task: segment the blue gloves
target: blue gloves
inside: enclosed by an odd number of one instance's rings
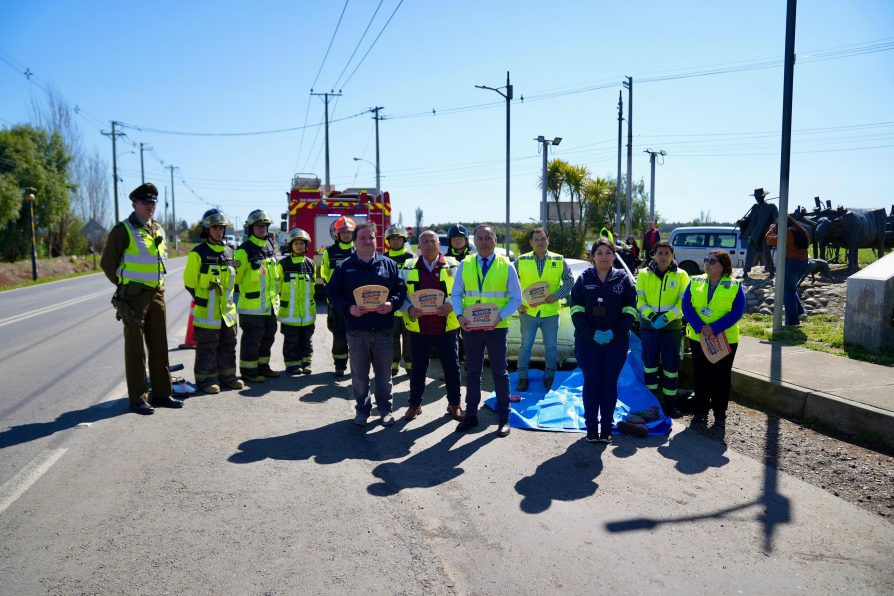
[[[662,329],[668,324],[668,320],[666,316],[662,314],[654,319],[651,323],[653,329],[658,330]]]
[[[593,338],[595,342],[601,344],[599,345],[604,345],[610,342],[613,338],[613,331],[609,330],[603,331],[597,330],[594,334]]]

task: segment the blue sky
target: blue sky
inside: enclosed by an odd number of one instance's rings
[[[634,76],[634,179],[649,181],[648,147],[669,153],[656,172],[656,208],[664,220],[689,220],[706,211],[719,220],[734,220],[748,209],[755,186],[779,194],[785,1],[713,2],[464,1],[360,0],[317,2],[73,2],[47,1],[0,3],[0,127],[28,120],[30,99],[49,83],[82,112],[78,121],[88,148],[98,148],[111,164],[111,141],[99,134],[113,119],[141,127],[125,129],[127,142],[151,144],[155,151],[146,155],[147,178],[162,187],[171,182],[159,159],[179,167],[175,180],[178,218],[194,221],[213,203],[240,220],[255,207],[277,214],[285,210],[285,193],[294,172],[324,173],[322,141],[323,102],[308,93],[342,89],[342,96],[330,106],[333,120],[356,115],[376,105],[385,107],[380,125],[382,187],[391,193],[393,209],[410,225],[419,206],[427,223],[505,219],[505,104],[497,94],[474,85],[501,86],[510,70],[517,100],[511,106],[511,220],[528,221],[539,217],[541,158],[535,136],[564,137],[550,155],[587,167],[594,176],[616,176],[618,95],[624,75]],[[894,6],[890,1],[801,1],[798,7],[790,204],[812,204],[814,196],[855,207],[891,207],[894,134]],[[374,186],[374,167],[353,157],[375,161],[374,124],[369,113],[330,124],[331,177],[335,187]],[[125,194],[140,182],[139,156],[120,144],[121,211],[130,210]],[[251,132],[306,126],[312,128],[278,134],[235,136],[166,135],[152,130],[212,133]],[[390,16],[391,20],[360,66],[355,68]],[[344,15],[325,62],[324,56],[344,7]],[[22,68],[31,69],[34,83],[22,76]],[[743,68],[710,76],[705,72]]]

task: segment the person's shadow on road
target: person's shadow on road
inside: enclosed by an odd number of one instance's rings
[[[687,475],[700,474],[710,468],[719,468],[728,464],[730,460],[725,454],[727,447],[725,443],[708,438],[693,428],[688,427],[682,431],[672,435],[668,443],[657,448],[658,453],[668,459],[676,461],[675,470]]]
[[[57,432],[73,428],[79,424],[96,422],[128,413],[128,398],[120,398],[119,399],[103,402],[80,410],[76,410],[63,413],[53,421],[45,422],[30,423],[12,427],[0,433],[0,449],[28,442],[52,435]]]
[[[523,478],[516,483],[515,489],[523,498],[520,504],[522,511],[532,514],[542,513],[550,507],[553,501],[573,501],[592,496],[599,487],[595,480],[603,469],[602,456],[605,450],[605,445],[592,445],[581,439],[571,444],[565,452],[540,464],[532,475]]]

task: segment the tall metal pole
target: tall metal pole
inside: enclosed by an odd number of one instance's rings
[[[548,155],[548,149],[549,143],[543,135],[534,140],[538,140],[542,145],[542,152],[543,156],[542,161],[542,190],[541,213],[541,225],[546,231],[547,227],[548,212],[547,203],[547,192],[548,188],[547,181]]]
[[[654,199],[655,187],[655,165],[657,152],[649,150],[645,151],[650,154],[650,204],[649,221],[654,221],[654,207],[655,203]]]
[[[120,221],[119,211],[118,190],[117,160],[116,141],[117,135],[116,130],[116,121],[112,121],[111,124],[112,129],[111,133],[113,149],[113,190],[115,213],[115,221],[116,223]]]
[[[617,168],[616,191],[615,230],[620,230],[621,220],[621,192],[622,186],[621,182],[622,176],[622,138],[623,106],[622,91],[619,91],[618,114],[618,147]]]
[[[177,250],[178,246],[178,227],[176,217],[174,182],[174,174],[175,166],[169,166],[171,178],[171,201],[173,224],[172,228],[174,244],[174,249]]]
[[[145,183],[144,160],[143,154],[144,148],[144,143],[140,142],[140,152],[141,174],[141,183],[143,184]]]
[[[632,142],[632,128],[633,124],[632,109],[632,93],[633,81],[632,77],[628,77],[628,114],[627,131],[628,135],[627,154],[628,168],[627,168],[626,223],[626,235],[632,234],[632,197],[633,193],[632,188],[632,170],[633,164],[632,153],[633,149]]]
[[[325,148],[325,177],[326,191],[324,194],[328,196],[328,194],[331,190],[330,175],[330,158],[329,135],[329,115],[328,106],[330,97],[338,97],[342,94],[333,92],[327,93],[315,93],[311,92],[311,96],[322,96],[324,99],[324,110],[325,126],[324,130]]]
[[[793,81],[795,58],[796,0],[788,0],[787,4],[784,64],[783,106],[780,173],[780,186],[777,245],[776,253],[777,257],[773,326],[773,333],[781,331],[785,272],[785,259],[787,244],[788,193],[789,187],[792,116]]]
[[[385,108],[376,106],[370,111],[374,111],[375,129],[376,160],[375,169],[376,167],[376,198],[378,201],[381,194],[380,171],[380,159],[379,136],[379,111]]]
[[[506,101],[506,234],[505,243],[506,257],[510,257],[511,230],[510,221],[510,107],[513,94],[513,88],[510,82],[510,74],[507,70],[505,99]]]

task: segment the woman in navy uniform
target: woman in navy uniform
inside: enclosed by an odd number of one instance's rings
[[[586,270],[575,283],[571,292],[571,315],[575,330],[575,351],[578,364],[583,373],[583,399],[587,431],[586,441],[593,442],[612,443],[611,431],[617,398],[617,382],[627,357],[630,330],[636,317],[636,292],[633,280],[624,270],[613,267],[616,251],[614,243],[603,237],[593,244],[591,255],[594,267]]]

